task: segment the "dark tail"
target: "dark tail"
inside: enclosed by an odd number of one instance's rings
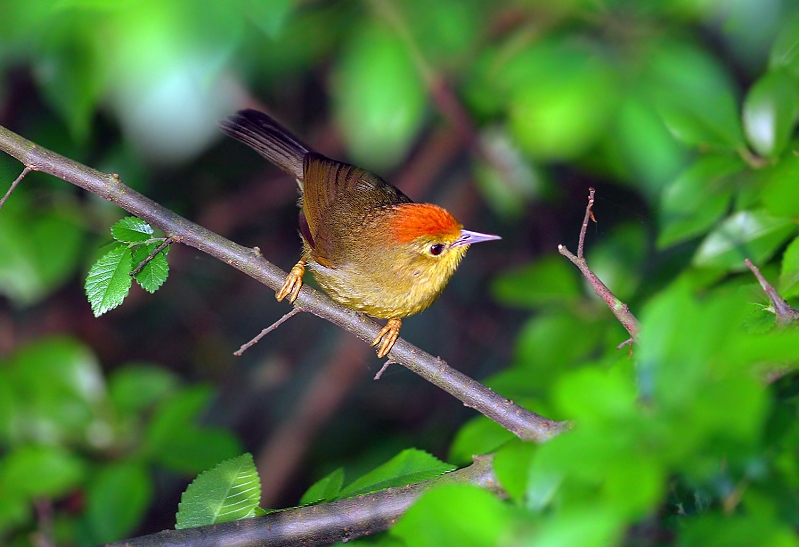
[[[310,152],[308,148],[285,128],[276,121],[264,113],[252,109],[242,110],[220,122],[220,127],[223,132],[248,145],[280,168],[301,181],[303,177],[303,161],[306,155]]]

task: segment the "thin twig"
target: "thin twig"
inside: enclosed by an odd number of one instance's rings
[[[592,186],[589,189],[589,196],[584,218],[581,228],[578,245],[578,250],[577,257],[581,259],[584,258],[584,243],[589,219],[596,223],[597,222],[592,210],[594,202],[595,190]]]
[[[397,362],[392,360],[393,359],[389,359],[385,361],[380,370],[376,373],[373,379],[375,380],[379,380],[382,376],[382,375],[388,368],[391,364],[398,364]]]
[[[268,327],[262,330],[261,332],[248,342],[241,346],[234,354],[235,356],[240,357],[243,353],[245,351],[260,341],[265,336],[279,327],[283,323],[295,315],[305,310],[300,307],[294,307],[294,308]]]
[[[176,241],[173,237],[167,237],[159,246],[155,248],[153,252],[148,255],[144,260],[139,263],[135,269],[130,272],[130,276],[134,276],[141,272],[141,271],[149,262],[153,260],[156,255],[161,252],[165,249],[170,245]]]
[[[631,339],[620,346],[631,344],[635,341],[640,330],[640,324],[627,305],[618,299],[610,290],[593,272],[588,266],[583,254],[585,235],[589,219],[596,221],[592,209],[594,201],[595,189],[589,188],[589,198],[583,223],[581,227],[580,237],[578,245],[578,256],[573,255],[563,244],[558,246],[559,253],[568,258],[579,269],[594,291],[608,306],[630,335]]]
[[[792,307],[784,300],[778,292],[764,277],[757,266],[756,267],[748,257],[744,262],[749,268],[758,280],[761,286],[771,302],[776,316],[776,322],[778,326],[783,326],[799,320],[799,310]]]
[[[0,201],[0,208],[1,210],[6,201],[20,182],[32,169],[26,165],[20,174],[13,182],[7,192]]]

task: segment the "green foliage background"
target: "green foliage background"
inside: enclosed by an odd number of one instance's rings
[[[476,453],[497,451],[496,468],[508,501],[464,485],[431,490],[388,535],[373,542],[441,545],[444,537],[461,545],[557,545],[657,544],[792,545],[799,524],[796,373],[799,337],[795,329],[776,329],[767,301],[742,260],[750,257],[790,302],[799,297],[799,161],[795,125],[799,111],[799,11],[787,0],[538,1],[386,0],[293,3],[287,0],[210,1],[5,0],[0,21],[0,123],[75,160],[115,173],[152,198],[288,267],[298,255],[294,185],[242,146],[221,140],[215,121],[245,104],[267,109],[322,151],[382,173],[415,199],[441,202],[475,230],[500,232],[504,242],[472,251],[439,303],[404,327],[404,336],[537,413],[574,421],[576,429],[543,446],[525,444],[409,375],[391,373],[378,383],[351,379],[350,394],[306,448],[305,466],[282,501],[295,505],[307,486],[326,476],[341,488],[340,466],[352,480],[411,445],[463,466]],[[0,213],[0,542],[24,545],[43,533],[66,545],[88,545],[172,526],[180,492],[190,477],[248,449],[253,453],[292,410],[340,335],[312,319],[295,319],[235,362],[231,351],[283,312],[262,289],[204,257],[177,247],[170,252],[170,280],[153,296],[133,287],[125,306],[94,320],[82,283],[95,259],[121,250],[108,233],[122,211],[35,172],[24,180]],[[598,188],[598,228],[590,230],[586,256],[594,271],[642,320],[642,334],[632,353],[614,348],[627,336],[555,247],[575,244],[589,185]],[[2,156],[0,179],[10,185],[22,167]],[[380,365],[360,357],[361,370]]]

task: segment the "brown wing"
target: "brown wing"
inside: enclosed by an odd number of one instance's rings
[[[330,264],[334,267],[343,254],[336,251],[342,247],[335,243],[349,240],[363,223],[365,219],[375,208],[412,201],[396,188],[374,175],[360,168],[310,152],[304,159],[304,173],[303,212],[310,237],[306,239],[313,250],[314,258]]]

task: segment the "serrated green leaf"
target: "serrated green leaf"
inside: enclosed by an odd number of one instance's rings
[[[93,543],[98,544],[115,541],[122,538],[137,528],[145,515],[153,494],[153,485],[147,468],[141,463],[130,461],[123,461],[109,464],[101,469],[92,478],[86,492],[86,517],[91,530]]]
[[[756,263],[761,263],[768,259],[776,250],[796,229],[795,223],[789,218],[774,217],[762,210],[741,211],[730,216],[712,231],[703,241],[693,258],[693,264],[702,267],[719,267],[737,271],[745,268],[744,259],[749,258]]]
[[[792,298],[799,295],[799,238],[795,238],[787,247],[783,255],[779,285],[780,289],[780,293],[783,298]]]
[[[455,469],[455,466],[443,462],[426,452],[415,449],[406,449],[390,460],[372,471],[355,480],[340,492],[339,498],[345,498],[364,494],[391,487],[401,486],[433,478]]]
[[[94,263],[90,269],[85,284],[85,290],[95,317],[99,316],[119,306],[128,294],[132,284],[132,280],[129,274],[131,270],[131,261],[132,253],[130,248],[121,245],[114,248]]]
[[[148,292],[153,293],[166,281],[169,271],[169,266],[165,255],[168,248],[155,255],[134,277],[138,284]],[[146,259],[156,248],[155,244],[142,245],[134,251],[132,259],[132,264],[136,266]]]
[[[780,155],[785,147],[793,130],[797,109],[797,85],[785,70],[772,70],[759,79],[751,88],[744,102],[742,117],[746,135],[752,147],[759,155],[772,158]]]
[[[344,477],[344,472],[343,468],[338,468],[315,483],[305,492],[300,501],[300,505],[307,505],[322,502],[328,502],[337,499],[343,485]]]
[[[176,529],[181,529],[233,521],[254,516],[260,501],[261,489],[259,477],[251,454],[246,453],[238,457],[229,459],[202,473],[191,483],[183,494],[176,517]]]
[[[112,236],[118,241],[124,243],[140,243],[152,238],[154,231],[152,227],[146,222],[136,217],[125,217],[116,222],[111,228]]]
[[[732,195],[732,190],[726,183],[731,176],[744,170],[745,166],[741,160],[735,157],[709,155],[701,158],[694,163],[666,188],[663,194],[661,220],[662,228],[658,236],[657,245],[662,248],[671,246],[702,234],[721,218],[728,209]]]

